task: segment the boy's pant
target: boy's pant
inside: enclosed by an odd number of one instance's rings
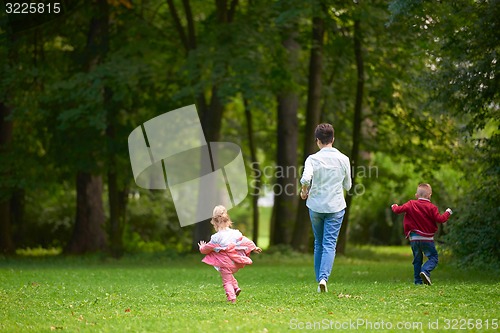
[[[423,272],[430,277],[430,272],[437,266],[438,262],[438,253],[435,247],[434,242],[424,241],[410,241],[413,254],[414,278],[415,284],[422,284],[423,282],[420,276],[420,273]],[[423,255],[425,255],[428,259],[423,265]]]
[[[228,300],[231,301],[236,299],[235,291],[239,288],[237,280],[234,278],[233,273],[236,273],[238,269],[234,269],[221,267],[219,270],[222,280],[224,289]]]

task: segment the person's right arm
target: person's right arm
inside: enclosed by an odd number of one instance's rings
[[[347,163],[344,163],[345,175],[343,182],[343,186],[346,191],[348,191],[351,189],[352,185],[351,171],[351,167],[349,159],[347,157]]]
[[[301,186],[302,184],[300,195],[303,200],[304,200],[308,197],[308,193],[311,182],[313,175],[313,166],[310,158],[308,157],[305,162],[302,176],[300,180]]]
[[[394,213],[399,214],[405,212],[406,212],[407,203],[404,204],[400,206],[397,204],[395,204],[391,205],[391,208]]]

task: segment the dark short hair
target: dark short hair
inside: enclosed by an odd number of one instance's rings
[[[320,140],[322,144],[328,144],[333,142],[334,136],[334,129],[332,125],[327,123],[322,123],[317,126],[315,130],[315,138]]]

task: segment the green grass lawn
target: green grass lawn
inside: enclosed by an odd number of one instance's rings
[[[52,331],[125,332],[283,332],[302,329],[308,331],[317,330],[414,332],[445,331],[498,331],[500,312],[500,281],[494,273],[457,269],[444,260],[432,275],[434,286],[413,286],[412,281],[412,268],[409,247],[351,248],[347,257],[338,257],[329,284],[329,293],[317,294],[313,273],[312,256],[271,254],[254,255],[254,264],[235,274],[243,290],[236,304],[227,304],[218,273],[211,267],[200,262],[202,255],[195,255],[174,259],[152,256],[127,257],[119,261],[94,257],[76,258],[0,259],[0,332],[48,332]]]

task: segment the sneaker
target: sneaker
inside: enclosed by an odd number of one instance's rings
[[[318,288],[318,292],[328,292],[327,285],[326,281],[323,278],[319,283]]]
[[[242,289],[238,288],[236,289],[235,290],[235,295],[238,296],[239,296],[240,292],[241,294],[241,290]]]
[[[419,274],[422,279],[423,283],[427,285],[432,285],[431,280],[429,276],[423,272],[422,272]]]

